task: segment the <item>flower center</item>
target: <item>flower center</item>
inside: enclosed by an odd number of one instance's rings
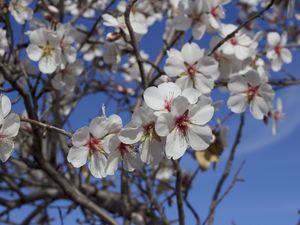
[[[237,45],[238,43],[238,42],[236,37],[234,37],[230,39],[230,43],[233,45]]]
[[[48,43],[43,47],[42,48],[42,56],[44,57],[51,56],[54,49],[55,48],[52,48]]]
[[[132,145],[121,143],[120,144],[118,148],[118,149],[120,152],[123,157],[124,155],[132,152]]]
[[[185,67],[186,65],[186,70],[189,76],[194,77],[197,71],[197,67],[195,62],[194,64],[186,64]]]
[[[258,92],[259,86],[254,86],[256,87],[249,86],[248,89],[247,93],[248,97],[249,102],[250,101],[253,100],[256,95],[258,95]]]
[[[151,135],[154,131],[155,124],[156,123],[152,122],[148,124],[143,127],[144,129],[144,133],[147,135]]]
[[[88,147],[91,153],[95,152],[96,151],[103,151],[101,143],[101,140],[99,139],[97,139],[92,136],[91,136],[88,142]]]
[[[188,129],[188,125],[190,122],[190,120],[186,113],[182,115],[181,115],[177,117],[176,116],[175,122],[175,126],[177,130],[178,130],[185,135],[186,134]]]
[[[280,55],[281,53],[281,48],[283,47],[279,46],[276,46],[274,50],[277,55]]]
[[[213,9],[212,7],[211,13],[213,17],[218,17],[219,15],[219,8],[218,7],[214,7]]]

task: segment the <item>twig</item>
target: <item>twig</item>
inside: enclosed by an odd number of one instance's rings
[[[22,117],[21,120],[21,121],[30,123],[34,125],[36,125],[42,127],[46,129],[52,130],[62,134],[71,138],[73,136],[72,133],[70,133],[64,130],[48,124],[42,122],[27,118]]]
[[[177,206],[179,221],[179,225],[184,225],[185,223],[185,217],[183,205],[182,187],[182,176],[181,169],[179,163],[179,161],[173,161],[174,166],[176,170],[176,194]]]
[[[128,29],[130,37],[130,42],[133,48],[134,53],[137,61],[140,72],[143,88],[146,88],[145,71],[144,72],[143,60],[140,55],[140,53],[137,45],[137,41],[135,37],[135,34],[133,30],[132,26],[130,22],[130,13],[131,9],[133,6],[137,1],[138,0],[132,0],[127,6],[124,14],[125,20],[126,25]]]
[[[223,173],[216,187],[210,206],[208,218],[203,223],[203,225],[204,225],[208,222],[209,225],[213,225],[215,211],[221,190],[231,171],[233,162],[234,160],[236,151],[241,139],[242,135],[242,131],[244,124],[244,114],[241,114],[239,127],[237,132],[235,140],[233,145]]]
[[[257,18],[261,16],[269,9],[270,9],[275,2],[275,0],[271,0],[269,4],[262,10],[258,12],[257,12],[248,18],[249,19],[245,21],[237,27],[234,31],[229,34],[219,42],[217,43],[209,54],[210,57],[219,47],[220,47],[227,41],[235,36],[235,34],[241,30],[241,29],[245,27],[251,22]]]

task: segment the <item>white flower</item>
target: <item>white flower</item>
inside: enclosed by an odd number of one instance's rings
[[[275,135],[276,135],[277,132],[278,122],[284,117],[282,102],[280,98],[278,98],[276,104],[276,108],[274,111],[273,109],[271,113],[272,121],[272,134]]]
[[[59,44],[61,49],[62,57],[62,61],[61,63],[63,67],[64,67],[66,63],[73,63],[76,61],[76,57],[77,51],[75,47],[71,45],[75,42],[75,37],[77,37],[77,32],[71,24],[58,24],[56,30],[57,37],[59,40]]]
[[[252,51],[251,46],[252,48],[252,41],[250,37],[240,31],[234,35],[234,36],[224,43],[221,47],[222,51],[225,55],[234,56],[238,59],[240,60],[244,60],[251,56]],[[222,25],[222,30],[221,32],[223,39],[237,28],[235,25],[230,24]]]
[[[0,95],[0,127],[1,125],[0,132],[0,160],[3,162],[7,161],[11,154],[13,149],[14,149],[14,144],[13,137],[17,136],[20,126],[20,119],[18,115],[14,113],[10,113],[11,107],[11,103],[8,97],[4,95]]]
[[[63,69],[59,70],[51,81],[52,86],[57,90],[61,90],[63,89],[66,91],[70,92],[74,91],[74,89],[76,85],[76,77],[80,75],[83,71],[84,67],[83,62],[80,60],[78,60],[73,63],[65,65],[67,66]]]
[[[8,43],[6,35],[6,30],[3,30],[5,29],[0,28],[0,56],[3,56],[5,52],[8,47]]]
[[[107,162],[107,155],[110,151],[108,146],[109,140],[113,137],[115,133],[119,132],[122,126],[122,122],[120,117],[116,115],[113,115],[107,118],[103,116],[94,118],[90,123],[89,127],[84,127],[77,130],[74,134],[72,138],[72,142],[73,146],[70,150],[68,154],[67,159],[74,167],[80,167],[86,164],[88,158],[90,158],[90,162],[89,169],[94,177],[101,178],[106,176],[105,169]]]
[[[285,46],[287,42],[287,33],[284,32],[280,38],[280,35],[276,32],[269,32],[267,36],[267,44],[268,42],[267,51],[267,56],[271,61],[271,67],[273,71],[278,71],[282,68],[282,64],[285,63],[291,63],[292,59],[292,55],[291,53]]]
[[[119,134],[119,138],[123,143],[128,144],[134,144],[139,143],[139,149],[141,156],[141,160],[146,163],[153,165],[157,165],[162,159],[164,155],[164,141],[156,134],[155,129],[155,125],[156,117],[151,109],[145,106],[143,106],[133,114],[131,122],[125,127],[121,130]]]
[[[198,90],[202,93],[210,93],[214,85],[214,81],[219,77],[218,65],[217,61],[213,57],[204,56],[204,50],[199,48],[197,44],[193,43],[186,43],[182,48],[181,52],[175,49],[171,49],[168,54],[168,58],[165,65],[164,69],[167,75],[171,77],[179,77],[175,82],[183,89],[190,88],[194,88]]]
[[[103,52],[100,45],[97,43],[91,43],[93,44],[88,43],[84,43],[84,44],[81,49],[81,52],[85,53],[84,54],[83,59],[86,61],[91,61],[95,58],[97,57],[101,57],[103,54]]]
[[[111,151],[108,158],[107,162],[106,173],[108,175],[113,175],[116,171],[118,168],[118,164],[119,160],[123,160],[123,166],[125,170],[130,172],[134,170],[134,169],[138,169],[142,167],[142,163],[137,153],[133,150],[133,145],[122,143],[118,137],[118,135],[115,135],[115,136],[111,138],[109,144],[109,148]]]
[[[146,89],[143,95],[144,96],[144,100],[147,105],[148,106],[155,111],[154,114],[157,115],[171,111],[172,103],[175,98],[181,95],[187,98],[191,104],[192,104],[196,103],[201,93],[195,89],[191,88],[184,89],[184,91],[182,91],[178,85],[172,82],[168,82],[160,84],[157,88],[153,86]]]
[[[106,26],[112,27],[116,28],[117,32],[122,31],[127,35],[129,35],[129,33],[125,20],[124,16],[120,16],[116,18],[109,14],[105,14],[103,15],[102,15],[104,22],[103,24]],[[148,31],[146,18],[142,14],[138,14],[138,16],[134,16],[134,18],[130,13],[130,21],[133,31],[138,34],[146,34],[147,32]]]
[[[44,28],[39,28],[39,29],[32,31],[28,32],[30,43],[26,50],[28,55],[31,60],[35,61],[39,61],[39,68],[41,72],[49,74],[54,72],[56,69],[59,64],[60,66],[61,60],[61,51],[59,47],[59,41],[57,37],[55,35],[53,31],[47,30]]]
[[[33,15],[33,11],[32,9],[28,7],[32,1],[33,0],[11,0],[9,4],[9,10],[12,15],[19,24],[24,24],[25,22],[25,20],[29,20],[31,19]]]
[[[166,147],[165,145],[166,156],[169,158],[177,159],[182,156],[189,146],[195,150],[202,150],[206,149],[211,141],[212,137],[212,132],[210,128],[207,124],[211,119],[214,113],[214,109],[211,104],[210,100],[206,98],[201,98],[197,104],[191,105],[185,97],[179,95],[173,102],[172,109],[170,113],[164,113],[160,115],[157,119],[155,126],[156,131],[159,136],[166,137]]]
[[[173,21],[173,25],[174,25],[176,30],[183,31],[185,31],[192,27],[192,34],[194,38],[198,40],[202,38],[207,28],[208,21],[208,17],[206,11],[205,13],[204,5],[204,1],[202,0],[190,0],[186,1],[180,1],[179,6],[180,12],[181,12],[179,16],[175,17]]]
[[[231,78],[228,84],[228,88],[231,94],[228,100],[227,104],[231,111],[237,113],[241,113],[245,111],[248,104],[250,105],[250,110],[254,118],[262,120],[267,115],[270,110],[272,104],[272,100],[274,96],[274,92],[269,84],[267,84],[267,78],[259,76],[257,72],[253,70],[249,70],[245,75],[235,76]]]
[[[228,3],[232,0],[211,0],[209,1],[203,1],[205,2],[206,10],[208,13],[208,21],[210,25],[213,30],[218,30],[221,28],[221,24],[220,19],[224,19],[225,18],[225,14],[224,10],[223,5]]]

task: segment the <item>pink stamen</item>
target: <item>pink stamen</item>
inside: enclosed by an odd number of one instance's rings
[[[191,77],[195,76],[195,75],[197,71],[196,64],[188,64],[187,63],[186,68],[188,75],[192,76]]]
[[[219,11],[218,7],[214,7],[213,9],[212,7],[211,13],[214,17],[218,17],[219,15]]]
[[[186,134],[188,129],[188,125],[190,121],[189,118],[186,114],[185,114],[178,116],[175,120],[175,125],[178,130],[185,135]]]
[[[249,102],[250,101],[254,99],[254,98],[258,93],[259,86],[254,86],[256,87],[249,86],[248,89],[247,93],[248,97]]]
[[[276,54],[279,55],[281,54],[281,51],[282,47],[280,46],[276,46],[275,49],[274,49]]]
[[[144,129],[144,133],[147,135],[149,135],[154,132],[155,123],[153,122],[152,122],[148,124],[143,127]]]
[[[238,43],[237,38],[234,37],[230,39],[230,43],[233,45],[237,45]]]
[[[97,139],[92,136],[91,136],[88,142],[88,144],[87,144],[90,151],[91,152],[95,152],[93,151],[99,150],[99,149],[101,146],[101,140]]]
[[[118,148],[118,149],[120,152],[122,156],[123,156],[131,151],[132,146],[128,144],[120,143],[120,144]]]

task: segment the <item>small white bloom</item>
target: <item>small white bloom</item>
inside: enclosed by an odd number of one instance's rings
[[[77,32],[74,27],[70,24],[58,24],[56,30],[57,37],[59,41],[59,43],[61,50],[62,55],[61,59],[62,59],[61,65],[63,68],[66,64],[67,63],[74,63],[76,60],[76,56],[77,52],[76,48],[71,44],[74,44],[75,40],[75,39],[77,36]]]
[[[54,32],[50,30],[46,30],[45,28],[39,28],[39,29],[32,31],[28,32],[29,37],[30,41],[30,45],[27,47],[26,51],[30,59],[34,61],[39,61],[39,68],[41,72],[48,74],[53,73],[60,64],[61,62],[61,50],[59,47],[59,41],[57,37]]]
[[[162,159],[164,155],[164,141],[156,134],[155,130],[155,126],[156,116],[154,115],[154,111],[147,107],[143,106],[133,114],[131,122],[125,127],[121,130],[119,134],[119,138],[123,143],[130,144],[134,144],[139,143],[139,149],[141,156],[141,160],[146,163],[153,165],[157,165]]]
[[[219,74],[218,65],[217,61],[213,58],[204,55],[204,50],[199,48],[198,44],[192,43],[186,43],[183,47],[181,51],[175,49],[171,49],[168,53],[168,57],[164,69],[167,75],[171,77],[180,77],[175,81],[183,90],[189,88],[193,88],[198,90],[202,93],[210,93],[214,85],[214,81],[218,78]]]
[[[0,127],[1,125],[0,132],[0,160],[3,162],[7,161],[11,154],[14,148],[14,144],[13,137],[17,136],[20,126],[20,119],[18,115],[14,113],[10,113],[11,107],[11,103],[8,97],[4,95],[0,95]]]
[[[9,10],[12,15],[19,24],[24,24],[26,20],[30,20],[32,18],[33,14],[33,10],[29,7],[28,7],[32,1],[33,0],[11,0],[9,4]]]
[[[166,137],[166,142],[165,151],[168,158],[178,159],[183,155],[189,146],[195,150],[202,150],[206,149],[211,141],[212,137],[212,133],[211,129],[207,124],[211,119],[214,113],[214,109],[210,101],[206,98],[201,98],[197,104],[191,105],[185,97],[179,96],[173,101],[172,108],[170,113],[164,113],[158,116],[155,126],[155,130],[159,136]]]
[[[221,23],[220,19],[224,19],[225,17],[225,12],[223,6],[224,5],[230,2],[232,0],[212,0],[208,1],[205,1],[206,5],[205,3],[206,9],[205,9],[208,13],[208,20],[209,24],[212,29],[213,30],[217,30],[221,29]]]
[[[292,55],[291,53],[285,46],[287,42],[287,33],[284,32],[281,37],[277,32],[269,32],[267,36],[267,44],[268,42],[267,51],[267,58],[271,60],[271,67],[273,71],[279,71],[282,67],[283,62],[284,63],[288,63],[287,64],[292,62]]]
[[[76,77],[80,75],[83,71],[84,67],[83,62],[80,60],[78,60],[73,63],[65,65],[67,66],[63,69],[59,70],[51,81],[52,86],[57,90],[61,90],[63,89],[66,91],[70,92],[74,91],[74,89],[76,85]]]
[[[143,95],[144,96],[144,100],[147,105],[148,106],[155,111],[154,114],[157,115],[171,111],[171,107],[174,99],[179,96],[183,96],[187,98],[190,103],[192,104],[196,103],[198,99],[201,94],[198,90],[191,88],[187,88],[182,91],[178,85],[172,82],[167,82],[161,84],[156,87],[153,86],[146,89]]]
[[[276,104],[276,108],[274,111],[273,109],[271,113],[272,121],[272,134],[275,135],[276,135],[277,131],[278,123],[284,116],[282,102],[283,101],[279,98],[278,97]]]
[[[8,47],[8,43],[6,35],[6,30],[3,30],[5,29],[0,28],[0,56],[3,56],[5,52]]]
[[[245,111],[248,104],[250,105],[250,111],[255,118],[261,120],[266,116],[270,110],[272,104],[272,100],[274,96],[274,92],[269,84],[267,84],[267,79],[263,77],[259,76],[257,72],[253,70],[249,70],[245,75],[235,76],[231,78],[228,84],[228,88],[231,94],[228,100],[227,104],[231,111],[237,113],[241,113]]]
[[[253,42],[252,41],[250,37],[240,31],[239,31],[231,38],[223,44],[220,48],[221,48],[223,53],[230,56],[234,56],[238,59],[240,60],[244,60],[251,56],[252,51],[251,47]],[[224,38],[232,32],[238,27],[234,26],[236,25],[228,24],[222,26],[221,34],[223,38]]]
[[[116,18],[109,14],[105,14],[101,17],[103,17],[104,23],[102,23],[106,26],[117,28],[116,29],[117,32],[122,31],[127,35],[129,35],[129,33],[125,20],[124,16],[120,16]],[[147,33],[148,30],[147,25],[146,18],[141,14],[138,16],[133,17],[130,13],[130,21],[132,28],[135,33],[140,34],[142,35]]]
[[[93,119],[88,127],[84,127],[77,130],[74,134],[72,138],[72,142],[73,146],[70,150],[68,154],[67,159],[74,167],[80,167],[86,164],[88,158],[90,158],[90,162],[89,169],[94,177],[101,178],[106,176],[105,170],[107,163],[107,156],[110,152],[108,144],[110,139],[117,133],[119,132],[122,126],[122,121],[120,117],[116,115],[113,115],[109,117],[97,117]]]
[[[190,0],[188,1],[180,1],[179,4],[180,15],[176,16],[173,21],[173,24],[176,30],[183,31],[185,31],[192,27],[192,34],[195,39],[198,40],[202,38],[207,28],[208,22],[208,16],[206,12],[205,13],[204,2],[203,0],[196,0],[194,1]]]
[[[107,163],[106,170],[105,170],[107,175],[113,175],[116,171],[118,167],[118,164],[119,160],[123,160],[123,166],[126,171],[132,172],[133,170],[141,168],[143,164],[142,163],[138,155],[134,150],[134,146],[133,145],[122,143],[116,134],[115,136],[111,138],[109,144],[109,148],[111,151],[109,155]]]

